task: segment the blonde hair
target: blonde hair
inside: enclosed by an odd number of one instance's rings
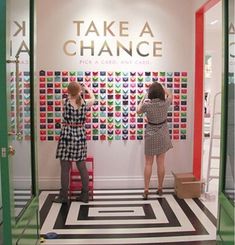
[[[79,83],[75,82],[70,82],[67,88],[68,94],[69,94],[73,97],[76,97],[76,104],[79,106],[81,106],[82,100],[82,98],[80,94],[81,90],[81,85]]]

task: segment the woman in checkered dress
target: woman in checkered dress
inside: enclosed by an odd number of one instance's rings
[[[84,86],[84,90],[90,95],[90,100],[84,101],[81,95],[82,89],[80,84],[76,82],[71,82],[68,86],[68,98],[65,99],[63,103],[63,120],[61,133],[57,148],[56,154],[56,158],[60,158],[61,170],[61,188],[59,196],[53,201],[61,203],[67,203],[68,199],[69,172],[71,165],[71,161],[75,161],[78,169],[80,172],[82,183],[82,192],[80,196],[77,200],[84,202],[88,202],[88,187],[89,179],[87,170],[85,162],[87,155],[87,144],[86,139],[85,124],[86,114],[88,107],[94,103],[94,96],[91,90]]]
[[[139,104],[137,109],[137,113],[145,113],[148,123],[145,130],[145,167],[144,174],[145,186],[145,190],[143,195],[143,199],[147,200],[151,174],[152,176],[152,168],[154,160],[154,156],[156,156],[157,167],[158,183],[158,187],[157,194],[162,196],[163,179],[164,181],[165,169],[164,164],[165,154],[169,149],[173,147],[171,141],[167,124],[167,112],[172,101],[172,95],[168,90],[163,88],[161,84],[157,82],[155,82],[149,87],[148,98],[144,97]]]

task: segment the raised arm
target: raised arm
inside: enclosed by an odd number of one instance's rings
[[[137,114],[142,114],[143,113],[142,108],[144,102],[147,97],[147,94],[145,94],[145,95],[141,100],[137,107]]]
[[[171,103],[173,99],[172,93],[167,89],[168,88],[163,87],[165,92],[166,97]]]
[[[89,106],[93,105],[95,101],[95,97],[94,94],[90,88],[89,88],[85,85],[83,85],[83,88],[84,92],[87,92],[89,96],[89,99],[86,99],[86,102],[88,106]]]

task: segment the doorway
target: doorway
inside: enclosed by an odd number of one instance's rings
[[[216,199],[218,196],[218,188],[220,152],[220,130],[221,108],[222,67],[222,1],[216,0],[208,0],[196,13],[196,35],[195,88],[195,104],[194,125],[195,129],[194,138],[194,161],[193,165],[194,169],[194,173],[197,178],[205,180],[205,197],[213,200],[217,203]],[[217,204],[215,210],[215,216],[216,214]]]

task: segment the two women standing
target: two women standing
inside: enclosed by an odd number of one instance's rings
[[[89,99],[85,101],[82,97],[82,88],[80,84],[76,82],[71,82],[68,86],[68,98],[65,99],[63,107],[63,125],[57,148],[56,157],[60,159],[61,171],[61,187],[59,195],[54,201],[60,203],[67,203],[68,199],[69,172],[71,165],[71,161],[75,161],[81,176],[82,182],[82,190],[81,195],[76,199],[79,201],[88,202],[89,198],[88,193],[88,187],[89,179],[85,161],[87,154],[87,147],[85,126],[86,114],[88,107],[94,103],[95,99],[94,95],[88,87],[84,86],[84,90],[88,93]],[[165,172],[165,168],[164,164],[165,158],[165,154],[172,146],[172,145],[167,124],[167,112],[172,100],[172,96],[168,90],[163,88],[161,84],[155,81],[149,88],[148,99],[144,97],[139,104],[137,109],[137,113],[145,113],[148,122],[145,131],[145,163],[144,178],[145,188],[143,196],[145,200],[148,198],[150,181],[154,159],[156,156],[158,181],[158,187],[157,194],[162,195],[162,191]]]

